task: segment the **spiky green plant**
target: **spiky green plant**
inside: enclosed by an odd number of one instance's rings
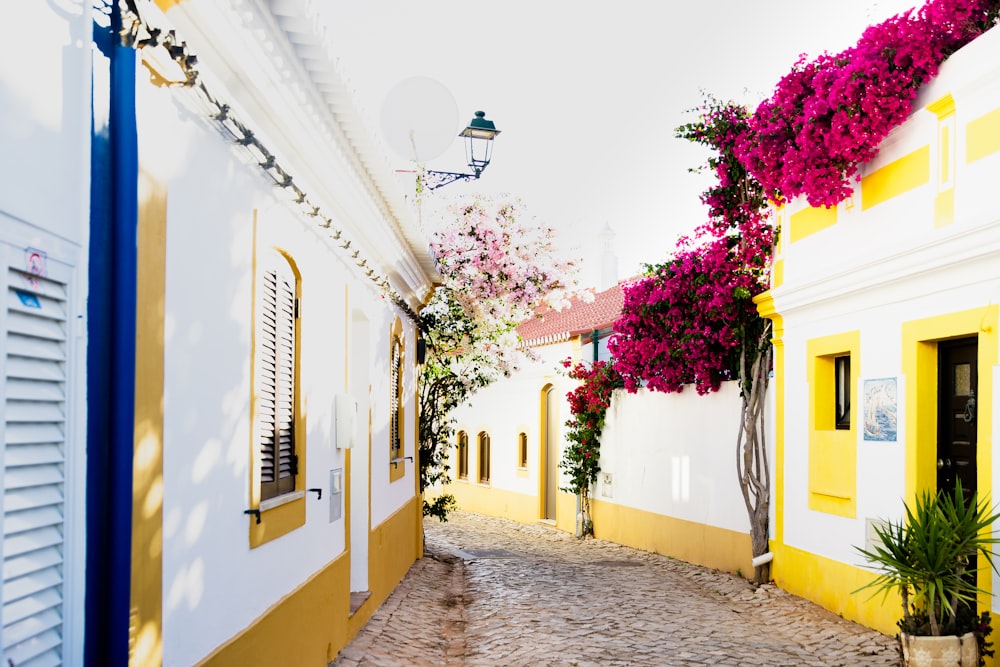
[[[996,571],[989,545],[1000,542],[994,535],[992,524],[1000,515],[993,512],[988,502],[979,500],[976,494],[966,495],[959,482],[953,492],[935,492],[926,490],[918,494],[912,506],[905,505],[905,521],[891,522],[875,527],[876,541],[871,549],[856,548],[868,561],[868,567],[878,573],[875,579],[859,590],[873,589],[873,594],[900,591],[903,612],[900,628],[909,634],[926,635],[961,634],[975,628],[958,628],[959,611],[964,606],[974,609],[977,596],[984,592],[976,582],[976,573],[987,565]]]

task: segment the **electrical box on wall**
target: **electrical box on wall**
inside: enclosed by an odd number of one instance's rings
[[[343,469],[339,468],[334,470],[330,470],[329,491],[329,522],[331,523],[342,518],[343,477]]]
[[[336,421],[335,428],[335,446],[339,449],[348,449],[352,447],[354,441],[356,428],[358,404],[349,394],[338,394],[335,398],[334,416]]]

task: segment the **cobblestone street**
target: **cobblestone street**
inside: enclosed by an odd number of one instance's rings
[[[448,523],[426,522],[426,557],[416,562],[400,586],[333,663],[339,667],[434,665],[459,666],[659,666],[682,665],[886,666],[899,664],[896,640],[850,622],[769,585],[754,591],[745,579],[600,540],[582,540],[543,525],[528,525],[457,511]]]

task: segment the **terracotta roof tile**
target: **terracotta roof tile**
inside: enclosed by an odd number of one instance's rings
[[[593,301],[588,303],[577,297],[572,299],[569,307],[559,311],[549,308],[541,312],[539,316],[524,322],[517,329],[519,334],[526,344],[542,339],[553,340],[563,339],[593,330],[609,327],[619,318],[623,304],[623,293],[620,284],[595,294]]]

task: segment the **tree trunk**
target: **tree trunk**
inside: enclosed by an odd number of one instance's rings
[[[579,521],[578,532],[577,537],[584,538],[588,535],[593,535],[593,525],[590,513],[590,504],[589,489],[584,486],[579,495],[580,500]]]
[[[772,350],[770,341],[771,327],[769,321],[752,349],[748,350],[746,345],[741,353],[741,369],[745,374],[742,380],[742,404],[740,428],[737,443],[737,469],[741,490],[750,521],[752,556],[756,558],[768,552],[770,492],[770,474],[765,433],[765,400],[771,366]],[[765,563],[754,568],[753,583],[762,584],[770,581],[770,563]],[[748,369],[746,363],[748,354],[752,355]]]

